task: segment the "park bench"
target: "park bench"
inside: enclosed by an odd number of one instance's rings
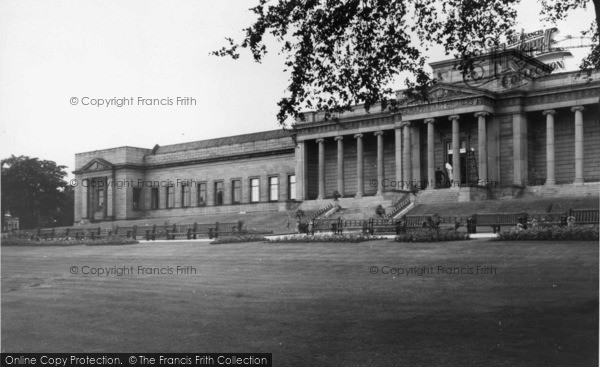
[[[137,235],[139,235],[137,232],[137,226],[116,226],[114,230],[114,235],[129,238],[137,239]]]
[[[523,212],[519,213],[490,214],[475,214],[472,216],[475,221],[475,226],[487,226],[492,227],[493,233],[499,233],[502,226],[509,226],[514,227],[519,223],[523,224],[525,229],[527,224],[527,213]]]
[[[578,209],[576,210],[571,210],[568,214],[573,216],[575,219],[575,225],[584,224],[598,224],[600,220],[599,215],[599,209]]]
[[[38,228],[36,235],[36,237],[42,239],[42,238],[46,240],[54,238],[55,233],[55,229],[54,228],[46,229]]]

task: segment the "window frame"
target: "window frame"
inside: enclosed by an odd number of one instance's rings
[[[258,177],[250,177],[249,180],[250,199],[250,203],[259,203],[260,201],[260,178]],[[256,189],[256,198],[254,194],[254,189],[253,182],[257,182]]]

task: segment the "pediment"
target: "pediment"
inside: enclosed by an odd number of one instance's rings
[[[90,172],[101,171],[112,170],[113,168],[113,164],[103,159],[99,158],[95,158],[88,163],[79,170],[77,171],[82,172]]]

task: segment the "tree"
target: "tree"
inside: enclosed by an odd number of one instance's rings
[[[257,16],[257,20],[245,30],[245,36],[240,43],[228,38],[229,45],[212,53],[218,56],[229,56],[235,59],[239,58],[239,48],[248,49],[258,63],[268,51],[264,41],[265,36],[272,35],[281,46],[280,52],[286,57],[285,70],[290,72],[289,93],[279,101],[278,121],[284,128],[289,119],[303,118],[300,112],[305,109],[314,109],[326,112],[326,117],[331,117],[332,113],[350,110],[353,105],[363,103],[366,110],[378,103],[391,112],[397,110],[399,102],[390,84],[402,72],[408,72],[413,76],[405,80],[407,98],[427,99],[427,90],[435,83],[425,70],[427,52],[433,45],[442,45],[447,55],[453,54],[458,60],[458,68],[466,75],[473,72],[473,55],[490,45],[497,45],[516,35],[514,29],[517,0],[273,0],[258,0],[258,5],[251,9]],[[587,8],[589,0],[542,0],[542,18],[555,22],[565,18],[574,9]],[[582,62],[581,69],[600,68],[600,0],[592,0],[597,19],[588,32],[594,43],[591,53]]]
[[[66,175],[65,166],[61,166],[52,161],[44,160],[22,156],[16,157],[14,155],[1,161],[1,188],[2,216],[8,209],[13,216],[20,217],[20,228],[33,228],[41,226],[68,225],[73,224],[73,191],[63,179]]]

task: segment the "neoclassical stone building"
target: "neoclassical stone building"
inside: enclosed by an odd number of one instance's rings
[[[439,84],[431,91],[429,102],[404,102],[398,112],[391,113],[375,106],[367,113],[362,106],[326,120],[323,112],[306,112],[303,120],[296,123],[296,146],[288,132],[278,130],[146,149],[125,147],[76,154],[75,176],[80,184],[76,187],[75,222],[165,217],[217,212],[283,210],[290,201],[308,203],[333,197],[335,193],[360,200],[368,196],[380,196],[416,187],[427,192],[463,192],[462,200],[475,200],[487,197],[487,193],[509,187],[537,187],[551,194],[555,190],[574,194],[598,190],[600,178],[600,72],[578,77],[577,72],[554,72],[545,64],[518,51],[510,50],[483,57],[477,61],[474,75],[466,79],[455,67],[454,59],[430,64]]]

